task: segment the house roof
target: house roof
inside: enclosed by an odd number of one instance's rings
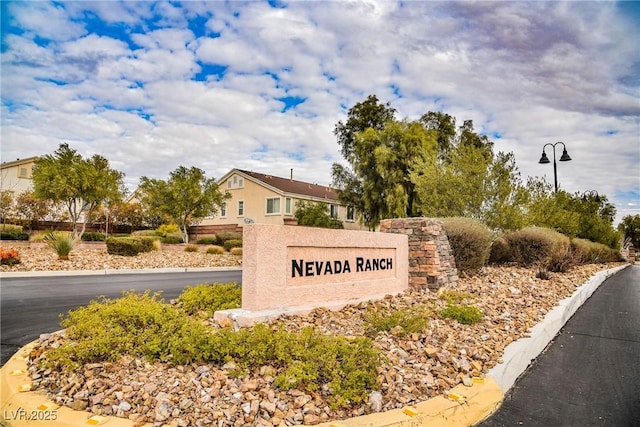
[[[2,162],[0,165],[3,169],[24,164],[33,163],[39,157],[35,156],[34,157],[30,157],[21,159],[17,159],[12,161]]]
[[[319,199],[325,199],[335,201],[339,200],[337,193],[333,188],[301,181],[264,174],[246,170],[234,169],[232,172],[235,171],[245,175],[283,192],[291,194],[306,196]],[[231,173],[226,175],[231,175]]]

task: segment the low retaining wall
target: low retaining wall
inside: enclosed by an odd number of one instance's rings
[[[446,284],[455,284],[458,279],[455,261],[442,221],[429,218],[412,218],[388,219],[381,221],[380,228],[381,232],[397,234],[404,234],[408,236],[409,287],[416,289],[422,289],[427,288],[435,290]]]

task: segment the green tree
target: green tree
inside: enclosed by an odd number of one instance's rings
[[[449,151],[456,143],[457,134],[456,131],[456,119],[448,114],[441,112],[435,112],[429,111],[420,118],[420,122],[424,125],[426,129],[436,131],[437,133],[437,140],[439,152],[443,158]]]
[[[21,193],[20,193],[16,199],[15,211],[18,218],[26,222],[30,232],[39,222],[44,220],[47,216],[51,214],[52,208],[50,201],[38,199],[33,191],[26,191]]]
[[[81,236],[86,228],[86,221],[83,222],[82,229],[78,233],[78,222],[82,215],[88,215],[100,205],[105,200],[116,200],[120,198],[123,190],[123,180],[124,174],[111,168],[107,159],[97,154],[86,160],[65,142],[51,155],[42,156],[35,161],[33,171],[33,180],[35,196],[40,199],[64,204],[69,215],[73,231]]]
[[[359,172],[355,170],[355,166],[361,162],[356,152],[357,147],[356,138],[358,134],[368,129],[379,130],[383,129],[388,122],[395,121],[396,110],[388,103],[382,104],[375,95],[369,95],[365,101],[356,104],[348,110],[346,122],[339,121],[334,128],[334,134],[341,149],[342,154],[349,166],[345,166],[335,162],[332,167],[332,186],[337,189],[339,199],[343,204],[353,206],[361,215],[362,220],[370,229],[375,227],[379,221],[382,202],[378,198],[369,196],[364,197],[365,191],[364,187],[366,181]],[[372,182],[367,182],[366,186],[371,186]]]
[[[220,207],[232,196],[228,193],[221,193],[215,179],[206,177],[204,171],[196,167],[187,168],[180,165],[176,170],[172,171],[167,181],[142,177],[140,183],[139,189],[142,195],[141,202],[152,215],[166,216],[175,222],[180,228],[184,242],[188,244],[188,227],[200,221],[207,216],[215,214]]]
[[[630,243],[635,247],[636,251],[640,251],[640,215],[626,215],[622,220],[617,229],[623,234],[625,239],[629,239]]]
[[[339,219],[331,217],[328,212],[328,205],[322,202],[312,202],[298,201],[296,204],[296,210],[295,215],[299,225],[315,227],[338,229],[343,229],[343,223]]]
[[[144,224],[145,218],[143,208],[140,202],[132,201],[122,201],[111,206],[111,217],[114,225],[124,227],[128,227],[130,233],[131,232],[138,228],[141,228]],[[156,229],[157,227],[151,227]]]
[[[14,198],[13,191],[9,190],[2,190],[0,193],[0,223],[5,224],[8,218],[13,214],[14,206]]]

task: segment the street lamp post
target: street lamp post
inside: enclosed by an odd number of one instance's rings
[[[540,164],[546,164],[551,163],[547,156],[545,152],[545,148],[549,145],[553,147],[553,160],[554,176],[555,192],[559,191],[558,190],[557,172],[556,159],[555,148],[557,144],[562,144],[563,148],[563,152],[561,158],[558,160],[562,162],[572,160],[568,154],[566,148],[565,144],[562,142],[557,142],[554,144],[548,143],[543,146],[543,152],[541,157],[539,161]]]

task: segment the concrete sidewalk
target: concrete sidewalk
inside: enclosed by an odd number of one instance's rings
[[[325,427],[441,426],[461,427],[474,425],[488,416],[502,403],[505,393],[554,337],[565,323],[605,280],[628,266],[624,265],[597,273],[570,297],[560,302],[531,332],[531,336],[515,342],[506,348],[502,363],[490,371],[488,376],[475,382],[472,387],[458,386],[451,390],[447,396],[440,396],[418,404],[391,411],[321,424]],[[26,370],[25,358],[30,350],[29,344],[16,354],[0,371],[0,420],[8,426],[45,425],[67,426],[98,425],[105,424],[117,426],[133,426],[131,421],[111,417],[101,417],[57,406],[47,400],[43,394],[30,391],[30,380]],[[56,420],[24,420],[22,416],[50,417],[55,414]],[[530,424],[532,425],[563,425],[553,424]]]

